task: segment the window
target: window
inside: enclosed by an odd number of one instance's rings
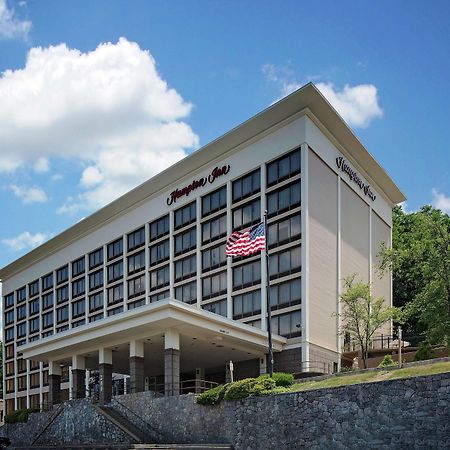
[[[145,252],[143,249],[142,251],[132,256],[128,257],[128,275],[130,275],[136,273],[145,269]]]
[[[300,183],[295,183],[288,186],[282,188],[274,192],[271,192],[267,197],[267,201],[268,217],[272,217],[300,206],[301,202],[301,190]]]
[[[150,288],[153,290],[164,287],[168,285],[169,285],[170,279],[169,269],[169,265],[164,266],[164,267],[154,270],[150,272]]]
[[[107,245],[108,260],[110,260],[114,259],[123,254],[123,240],[124,239],[120,238],[115,241]]]
[[[42,278],[42,287],[43,291],[45,291],[53,287],[53,273],[50,273],[43,277]]]
[[[191,277],[195,275],[197,270],[196,261],[196,255],[192,255],[182,259],[175,262],[175,281],[180,281]]]
[[[260,169],[258,169],[233,182],[233,203],[239,201],[248,197],[260,191],[260,180],[261,178]]]
[[[110,265],[107,267],[107,271],[108,283],[121,279],[123,276],[123,261],[120,261]]]
[[[239,295],[233,297],[233,319],[238,319],[247,317],[262,313],[261,312],[261,291],[257,290],[245,294]]]
[[[169,215],[167,215],[155,221],[150,224],[150,240],[152,241],[160,238],[169,234],[170,229],[169,220]]]
[[[27,389],[27,378],[26,376],[22,376],[17,378],[18,391],[22,391]],[[25,407],[27,406],[25,405],[24,405]]]
[[[5,308],[6,308],[10,307],[14,305],[14,293],[10,293],[10,294],[5,295],[4,300],[5,298]]]
[[[79,320],[75,322],[72,322],[72,328],[76,328],[82,326],[86,324],[86,319],[81,319],[83,320]]]
[[[4,314],[5,320],[5,324],[8,325],[14,322],[14,310],[10,310]]]
[[[29,315],[32,315],[38,313],[40,310],[40,304],[39,299],[36,299],[29,302]]]
[[[108,311],[107,314],[108,316],[112,316],[123,312],[123,306],[122,306],[115,308]]]
[[[216,302],[210,303],[206,305],[202,305],[202,308],[207,311],[227,317],[227,299]]]
[[[29,376],[30,380],[30,389],[37,388],[40,386],[40,374],[38,373],[34,373]],[[37,397],[38,397],[39,400],[39,394]]]
[[[274,285],[270,287],[270,300],[271,310],[276,310],[282,308],[291,306],[296,305],[301,303],[301,278],[296,279]]]
[[[295,311],[290,313],[277,315],[272,317],[271,323],[272,327],[272,332],[285,337],[290,338],[301,336],[301,311]]]
[[[93,316],[89,317],[89,323],[90,323],[103,319],[103,313],[99,313],[101,314],[97,314]]]
[[[164,299],[169,297],[170,292],[167,290],[150,296],[150,302],[152,303],[163,300]]]
[[[72,277],[75,277],[82,274],[85,270],[85,259],[86,258],[82,257],[77,260],[73,262],[72,263]]]
[[[13,379],[9,379],[7,380],[6,381],[6,391],[7,393],[11,393],[14,392],[15,388],[15,380]]]
[[[145,244],[145,227],[141,227],[141,228],[133,232],[128,234],[127,238],[128,244],[128,251],[134,250],[135,249]]]
[[[31,409],[35,409],[39,410],[40,408],[40,395],[38,394],[33,394],[35,395],[30,395],[30,405],[29,405]]]
[[[260,260],[241,265],[233,268],[233,289],[238,290],[246,287],[255,285],[261,283],[261,264]]]
[[[178,229],[195,222],[196,218],[196,203],[195,201],[183,207],[176,210],[174,214],[174,230]]]
[[[15,362],[9,362],[7,363],[6,364],[6,376],[10,376],[15,374],[14,363]]]
[[[68,265],[67,265],[63,267],[62,267],[56,271],[56,277],[57,285],[58,285],[66,281],[68,281],[69,276],[68,271]]]
[[[10,358],[14,357],[14,345],[7,345],[9,346],[5,346],[6,354],[6,358]]]
[[[26,316],[26,306],[25,304],[20,306],[17,309],[17,319],[18,321],[24,319]]]
[[[56,300],[58,304],[68,301],[69,297],[69,289],[68,285],[66,285],[62,287],[56,289]]]
[[[150,266],[155,265],[165,261],[169,260],[170,256],[170,250],[169,241],[168,239],[158,244],[154,245],[150,247]]]
[[[206,216],[222,209],[226,207],[227,203],[227,188],[228,187],[224,186],[218,189],[202,198],[202,217]]]
[[[137,296],[140,295],[145,294],[145,275],[143,275],[128,281],[128,298],[132,298]]]
[[[73,319],[77,318],[85,314],[85,299],[72,303],[72,319]]]
[[[16,326],[17,338],[19,338],[24,337],[26,334],[26,322],[24,322]]]
[[[40,362],[37,360],[30,360],[30,370],[38,370],[40,367]]]
[[[58,324],[67,320],[68,320],[69,316],[69,309],[67,304],[66,306],[59,308],[56,311],[57,322]]]
[[[42,309],[44,310],[53,307],[54,302],[53,293],[54,292],[51,292],[42,296]]]
[[[145,299],[142,299],[131,303],[129,303],[127,308],[128,310],[132,310],[145,305]]]
[[[191,250],[196,248],[196,229],[195,227],[186,231],[175,236],[175,256]]]
[[[103,286],[103,269],[101,269],[89,275],[89,289],[92,290],[99,288]]]
[[[301,236],[301,216],[298,214],[285,219],[275,223],[270,224],[268,227],[268,244],[269,248],[271,248],[291,242],[300,238]]]
[[[104,263],[103,262],[103,248],[99,248],[89,254],[89,269],[92,269],[99,266]]]
[[[29,286],[29,296],[32,297],[39,294],[39,280],[37,280],[27,286]],[[18,301],[21,301],[19,298],[18,299]],[[23,298],[22,299],[23,301]]]
[[[83,278],[76,281],[72,282],[72,297],[76,297],[84,294],[85,292],[85,279]]]
[[[30,334],[34,333],[39,331],[40,328],[39,317],[35,317],[37,318],[30,319],[29,322],[29,330]]]
[[[219,239],[226,236],[227,232],[227,227],[226,214],[216,218],[202,224],[202,242],[203,244],[211,242],[211,241]]]
[[[175,288],[175,298],[180,301],[190,304],[197,303],[197,283],[198,282],[194,281]]]
[[[5,338],[6,342],[8,342],[14,340],[14,327],[12,327],[8,329],[5,329]]]
[[[274,279],[294,273],[301,271],[301,249],[300,245],[295,247],[275,254],[270,255],[269,260],[269,271],[270,279]]]
[[[99,292],[99,293],[89,296],[89,312],[99,311],[97,310],[103,309],[104,300],[103,296],[103,292]]]
[[[124,295],[123,290],[123,285],[122,283],[120,284],[115,286],[108,289],[108,306],[119,302],[124,300],[123,299]]]
[[[202,270],[205,271],[210,270],[226,265],[227,261],[226,252],[226,244],[222,244],[222,245],[207,249],[202,252]]]
[[[27,360],[21,359],[17,359],[17,367],[18,373],[22,373],[27,371]]]
[[[18,289],[16,295],[17,293],[17,303],[19,303],[26,300],[26,288],[24,287],[20,289]]]
[[[53,326],[53,311],[51,311],[47,313],[42,315],[42,325],[43,329],[45,329]]]
[[[260,199],[257,199],[240,207],[233,210],[233,229],[239,229],[247,227],[260,222],[261,218],[261,204]]]
[[[203,299],[207,299],[212,298],[219,295],[227,293],[227,280],[226,271],[219,273],[202,279],[202,286],[203,290],[202,297]]]
[[[267,186],[269,187],[284,180],[296,175],[300,173],[301,168],[300,157],[300,149],[298,149],[272,162],[267,165]]]

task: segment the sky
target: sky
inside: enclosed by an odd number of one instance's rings
[[[145,180],[224,133],[309,81],[314,82],[407,196],[406,211],[413,211],[429,203],[450,214],[450,61],[450,2],[436,0],[431,5],[422,1],[270,1],[225,0],[221,1],[55,0],[0,0],[0,268],[6,265]]]

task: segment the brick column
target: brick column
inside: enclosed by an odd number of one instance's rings
[[[165,334],[164,368],[165,390],[165,395],[167,396],[180,395],[180,361],[179,338],[179,334],[174,330],[168,330]]]
[[[76,355],[72,357],[72,399],[86,398],[86,377],[85,362],[85,358],[81,356]]]
[[[99,400],[101,404],[105,404],[110,402],[112,397],[112,350],[110,349],[103,348],[99,350],[99,373],[100,391]]]
[[[130,389],[131,393],[141,392],[144,391],[144,343],[139,341],[130,341],[130,357],[129,361],[130,375]]]
[[[55,405],[61,402],[61,369],[60,364],[56,362],[50,361],[49,364],[49,372],[48,381],[49,387],[48,400],[49,406]]]

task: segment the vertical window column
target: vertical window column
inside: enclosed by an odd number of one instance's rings
[[[196,219],[197,217],[196,226],[196,240],[197,244],[196,249],[196,262],[197,272],[196,276],[197,288],[197,299],[196,306],[201,309],[201,284],[202,262],[201,254],[202,232],[202,228],[199,224],[202,217],[202,211],[201,209],[202,205],[202,201],[196,201]]]
[[[226,272],[227,280],[227,318],[232,319],[233,312],[232,295],[233,288],[232,283],[232,258],[227,256],[227,267],[226,265],[227,273]],[[232,182],[228,180],[227,185],[227,191],[228,193],[227,198],[226,215],[226,219],[227,239],[231,235],[232,231]]]
[[[149,272],[150,264],[150,251],[149,247],[150,243],[150,224],[146,222],[145,227],[145,266],[144,270],[145,280],[145,304],[150,304],[150,270]]]
[[[169,296],[171,299],[175,298],[175,291],[174,286],[175,274],[174,259],[175,249],[174,232],[173,232],[175,225],[174,212],[173,210],[169,212],[169,228],[170,232],[169,237],[169,256],[170,254],[169,263],[169,281],[170,279],[169,288]]]
[[[123,235],[123,262],[124,266],[123,273],[123,296],[122,305],[128,301],[128,294],[127,267],[128,263],[127,263],[128,243],[127,234]],[[116,307],[120,306],[120,304],[117,304]]]
[[[267,288],[266,290],[267,282],[267,271],[266,252],[261,250],[261,328],[263,331],[267,330]],[[265,188],[261,190],[261,217],[264,221],[264,216],[266,209],[266,190]],[[267,172],[265,168],[265,164],[261,164],[261,186],[267,187]],[[265,231],[267,240],[267,228]]]

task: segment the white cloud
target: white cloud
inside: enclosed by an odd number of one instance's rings
[[[337,89],[332,83],[326,83],[320,82],[315,85],[347,123],[351,126],[363,128],[367,127],[373,119],[383,117],[383,111],[379,104],[378,89],[372,84],[363,84],[352,86],[346,84],[342,90]],[[296,81],[290,69],[285,67],[279,67],[269,64],[263,66],[262,71],[268,80],[277,84],[280,91],[280,99],[288,95],[298,89],[304,84]]]
[[[17,38],[26,40],[28,38],[28,34],[31,27],[31,22],[21,20],[15,17],[15,13],[12,9],[7,6],[6,0],[0,0],[0,39],[13,39]]]
[[[448,214],[450,214],[450,197],[448,197],[444,194],[438,191],[437,189],[433,188],[432,190],[433,202],[433,206],[438,209]]]
[[[155,59],[148,52],[140,49],[138,45],[122,38],[115,44],[107,43],[86,54],[63,45],[46,48],[31,48],[25,66],[22,70],[6,71],[0,79],[0,134],[3,138],[0,153],[0,171],[13,171],[20,167],[35,166],[45,169],[45,164],[37,161],[63,158],[81,161],[83,172],[80,179],[81,194],[73,194],[59,210],[64,213],[95,209],[119,196],[185,156],[186,150],[198,146],[198,137],[182,119],[188,116],[192,108],[174,89],[170,88],[157,72]]]
[[[44,158],[40,158],[35,162],[34,167],[34,169],[36,173],[42,174],[48,172],[50,169],[50,163],[48,159]]]
[[[37,203],[45,203],[48,199],[46,193],[42,189],[38,187],[29,187],[14,185],[10,185],[9,187],[16,196],[21,199],[24,204]]]
[[[30,232],[26,231],[15,237],[11,238],[2,239],[2,243],[7,246],[14,251],[18,251],[29,248],[34,248],[40,245],[48,239],[49,235],[42,233],[31,234]]]

